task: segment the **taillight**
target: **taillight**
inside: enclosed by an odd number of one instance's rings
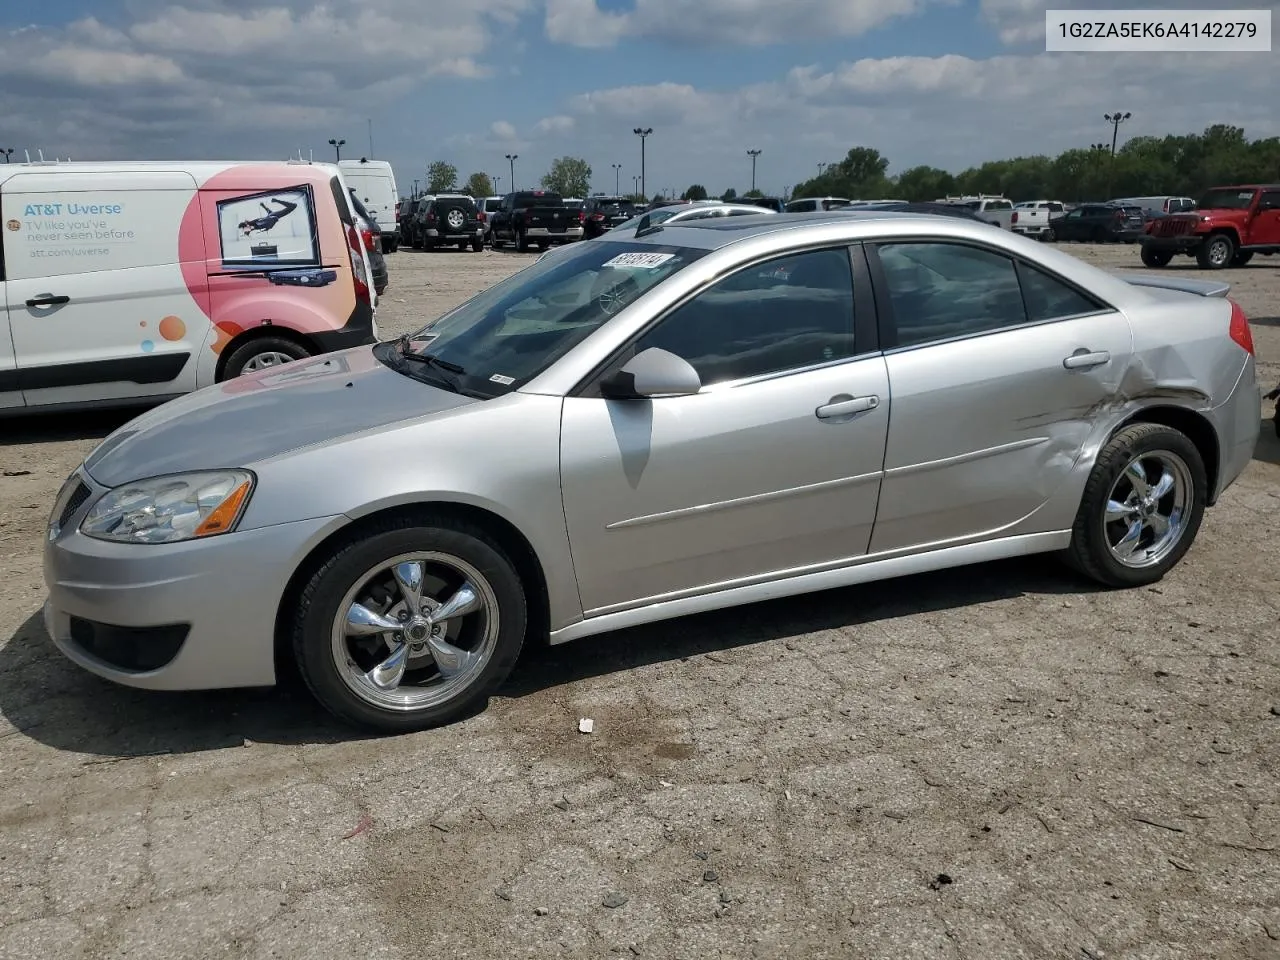
[[[482,211],[477,213],[477,218],[479,222],[486,222],[486,214]]]
[[[1011,214],[1011,223],[1017,224],[1018,220],[1018,215],[1019,217],[1017,210]]]
[[[360,232],[360,238],[364,246],[364,250],[373,251],[374,249],[374,243],[373,234],[370,229],[362,229]]]
[[[426,222],[430,223],[434,223],[436,220],[436,216],[434,212],[429,212],[426,216]]]
[[[1246,315],[1237,302],[1230,301],[1232,309],[1230,321],[1229,334],[1231,339],[1251,355],[1255,354],[1253,339]]]
[[[577,218],[580,223],[585,222],[585,212],[579,209]]]
[[[603,221],[606,217],[601,213],[597,212],[592,215],[591,219],[594,221]]]
[[[347,234],[347,239],[354,283],[357,297],[365,303],[372,305],[370,289],[361,247],[362,240],[354,225],[348,227]]]
[[[1116,210],[1114,216],[1115,219],[1119,220],[1123,220],[1127,214],[1122,210]]]

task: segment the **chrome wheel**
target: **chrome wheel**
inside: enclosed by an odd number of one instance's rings
[[[1138,569],[1156,566],[1178,545],[1185,532],[1194,492],[1190,469],[1182,458],[1168,450],[1156,450],[1138,455],[1128,463],[1112,487],[1105,506],[1104,524],[1106,541],[1112,557],[1123,566]]]
[[[358,698],[376,707],[404,712],[423,710],[449,702],[473,684],[492,659],[499,636],[498,602],[492,585],[475,567],[458,557],[443,552],[422,552],[397,556],[374,567],[357,579],[340,604],[331,630],[331,652],[341,680]]]
[[[264,351],[253,356],[245,363],[242,373],[250,373],[291,362],[296,358],[277,351]]]
[[[456,208],[449,211],[446,218],[449,227],[455,231],[461,229],[465,222],[465,217],[464,212]]]

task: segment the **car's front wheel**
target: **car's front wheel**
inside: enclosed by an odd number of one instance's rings
[[[260,336],[243,343],[228,355],[223,371],[222,380],[232,379],[247,373],[253,373],[308,357],[312,354],[303,346],[293,340],[276,336]]]
[[[1110,587],[1132,587],[1157,582],[1180,561],[1193,542],[1201,522],[1208,491],[1207,473],[1199,451],[1184,433],[1162,424],[1138,423],[1119,430],[1103,448],[1094,464],[1076,517],[1066,558],[1075,569]]]
[[[1221,269],[1228,266],[1236,254],[1236,246],[1231,236],[1225,233],[1211,234],[1200,246],[1197,251],[1197,259],[1199,266],[1203,269]]]
[[[1162,268],[1168,265],[1171,261],[1173,257],[1173,252],[1166,250],[1158,250],[1144,245],[1141,250],[1140,254],[1143,264],[1151,268]]]
[[[339,548],[312,574],[302,590],[293,623],[293,648],[302,676],[317,700],[336,716],[363,727],[390,732],[418,730],[452,722],[472,712],[506,678],[520,653],[526,628],[525,593],[519,575],[498,544],[479,529],[443,518],[393,518]]]

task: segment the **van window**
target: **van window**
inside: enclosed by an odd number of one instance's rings
[[[260,192],[218,201],[217,208],[222,261],[225,267],[246,267],[256,269],[275,266],[318,266],[320,262],[315,210],[310,186],[304,184],[276,191]]]

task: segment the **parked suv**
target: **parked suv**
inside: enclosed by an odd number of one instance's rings
[[[594,196],[585,200],[582,208],[584,232],[584,239],[591,239],[601,235],[636,215],[637,211],[634,204],[629,198],[618,196]]]
[[[483,234],[482,238],[484,243],[490,243],[492,239],[492,217],[501,208],[503,196],[489,196],[482,198],[478,198],[476,202],[482,217]]]
[[[1194,212],[1171,214],[1152,223],[1147,234],[1142,239],[1142,262],[1149,267],[1165,267],[1177,253],[1195,256],[1202,269],[1245,266],[1256,252],[1268,256],[1280,252],[1280,184],[1216,187],[1209,190],[1198,201]]]
[[[472,197],[462,194],[443,194],[432,197],[414,215],[414,247],[420,249],[434,249],[442,245],[457,245],[460,250],[469,246],[477,252],[483,249],[484,228],[476,202]]]
[[[1078,206],[1053,221],[1055,238],[1060,241],[1101,242],[1136,242],[1144,233],[1146,221],[1141,207],[1114,203],[1086,203]]]

